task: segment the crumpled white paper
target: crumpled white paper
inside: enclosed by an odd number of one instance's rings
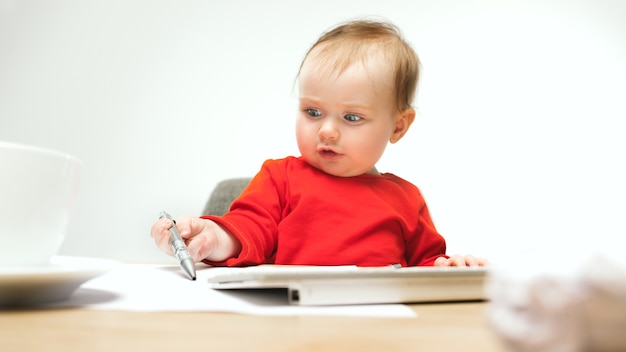
[[[626,351],[626,265],[620,257],[595,253],[582,257],[574,255],[564,258],[553,254],[550,260],[543,260],[548,257],[533,257],[518,265],[495,265],[487,281],[486,288],[490,301],[487,312],[489,324],[501,339],[508,351],[558,352],[563,351]],[[528,265],[529,261],[535,265]]]

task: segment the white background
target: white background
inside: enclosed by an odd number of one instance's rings
[[[199,214],[214,185],[224,178],[254,175],[264,160],[298,154],[294,136],[295,99],[294,78],[304,53],[322,32],[341,21],[371,15],[388,19],[400,27],[422,60],[422,76],[416,103],[418,117],[405,139],[388,148],[378,167],[415,183],[423,191],[439,231],[447,238],[450,253],[473,253],[498,261],[514,258],[533,261],[536,248],[558,256],[566,252],[598,247],[615,248],[623,242],[626,187],[624,169],[626,98],[626,2],[618,0],[560,1],[419,0],[215,1],[144,0],[83,1],[0,1],[0,139],[60,150],[78,156],[84,163],[79,198],[61,254],[132,260],[169,260],[153,244],[148,230],[162,209],[174,215]]]

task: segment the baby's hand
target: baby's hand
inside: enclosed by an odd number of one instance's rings
[[[459,255],[453,255],[448,258],[440,257],[436,259],[433,265],[436,266],[486,266],[490,264],[487,259],[475,257],[471,255],[467,255],[463,256]]]
[[[198,263],[204,259],[215,262],[219,262],[225,260],[238,254],[240,250],[240,244],[232,235],[219,225],[212,221],[192,216],[182,216],[176,223],[177,228],[187,247],[193,261]],[[169,229],[172,225],[171,221],[165,218],[156,221],[151,228],[151,236],[154,240],[158,248],[170,255],[174,255],[169,241],[170,237]]]

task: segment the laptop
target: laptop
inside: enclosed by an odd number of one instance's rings
[[[484,285],[488,271],[487,267],[400,267],[396,266],[376,267],[336,266],[305,266],[262,265],[240,268],[214,268],[207,270],[209,286],[214,289],[223,290],[246,289],[286,289],[290,304],[303,306],[398,303],[437,302],[478,301],[486,300]]]

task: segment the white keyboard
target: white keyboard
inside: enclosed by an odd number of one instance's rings
[[[386,303],[450,301],[485,300],[484,283],[488,271],[486,267],[411,267],[397,268],[392,266],[384,267],[328,266],[287,266],[262,265],[242,268],[214,268],[207,270],[207,280],[213,289],[238,289],[283,288],[289,289],[290,304],[308,305]]]

